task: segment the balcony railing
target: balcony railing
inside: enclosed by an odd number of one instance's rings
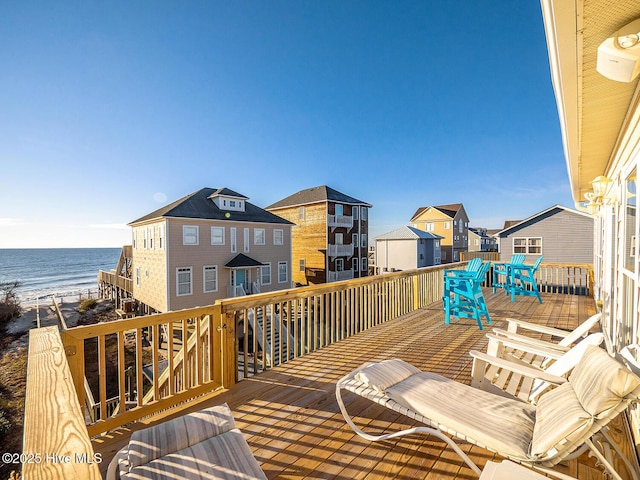
[[[328,256],[333,258],[334,257],[349,257],[353,256],[354,252],[354,248],[353,244],[341,245],[334,245],[330,244],[328,247]]]
[[[354,278],[354,274],[353,270],[346,270],[342,271],[327,271],[327,281],[332,282],[339,281],[350,280]]]
[[[345,227],[351,229],[354,223],[353,216],[335,215],[328,215],[327,222],[329,227]]]
[[[443,293],[443,270],[453,266],[445,265],[345,281],[220,300],[213,305],[68,329],[59,333],[55,328],[31,330],[27,381],[23,452],[65,452],[91,459],[93,454],[89,438],[187,402],[202,395],[215,395],[240,380],[295,358],[306,355],[368,329],[440,300]],[[550,279],[568,279],[590,291],[592,266],[547,265],[538,272]],[[71,478],[75,475],[62,464],[43,463],[25,465],[23,472],[27,479],[51,474],[51,478]],[[85,377],[89,378],[91,394],[95,399],[95,418],[88,414],[85,404]],[[95,474],[92,464],[87,464],[82,479]],[[42,435],[42,425],[47,425],[48,430],[59,435]],[[74,433],[62,435],[72,427]]]

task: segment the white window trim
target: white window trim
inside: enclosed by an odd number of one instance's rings
[[[272,282],[272,280],[271,263],[266,263],[260,267],[260,281],[261,285],[270,285]],[[268,281],[264,282],[264,269],[265,269],[268,268]]]
[[[243,231],[243,251],[246,253],[250,252],[250,229],[248,228],[244,228]]]
[[[266,243],[266,229],[264,228],[254,228],[254,245],[265,245]],[[259,238],[260,236],[260,232],[262,233],[261,238]]]
[[[368,262],[367,257],[362,257],[361,262],[361,271],[367,271],[368,269]]]
[[[176,296],[187,296],[192,295],[193,291],[193,271],[192,267],[176,267]],[[179,275],[182,271],[184,272],[189,271],[189,293],[180,293],[180,288]]]
[[[542,237],[538,236],[532,237],[512,237],[512,251],[514,254],[519,253],[523,253],[527,255],[542,255],[543,241]],[[524,240],[525,242],[524,246],[525,252],[516,252],[516,245],[515,247],[516,240]],[[532,251],[533,244],[532,246],[529,241],[535,239],[539,239],[540,243],[539,247],[540,251]],[[518,248],[522,248],[522,246],[518,246]]]
[[[226,234],[225,230],[226,230],[224,226],[212,226],[211,229],[211,245],[225,245],[226,239]],[[221,238],[221,243],[214,242],[214,230],[216,231],[220,231],[220,229],[222,233]]]
[[[183,245],[194,246],[200,245],[199,244],[199,226],[195,225],[183,225],[182,229],[183,231]],[[196,229],[195,230],[195,243],[192,243],[186,242],[187,236],[187,232],[186,234],[187,229],[191,229],[192,228]]]
[[[283,245],[284,243],[284,230],[282,229],[275,229],[273,232],[273,244],[276,245]],[[280,235],[280,238],[278,238],[278,235]]]
[[[278,279],[278,283],[286,283],[288,280],[288,266],[286,261],[279,261],[278,264],[278,273],[277,271]],[[285,273],[284,279],[282,279],[281,274],[281,266],[284,266],[284,275]]]
[[[230,228],[230,232],[231,240],[230,238],[231,244],[231,252],[236,254],[237,250],[237,231],[236,227],[232,227]]]
[[[217,292],[218,290],[219,277],[218,272],[218,265],[204,265],[203,268],[203,293],[210,293]],[[206,287],[207,283],[206,275],[207,271],[215,271],[215,289],[209,290],[208,291]]]

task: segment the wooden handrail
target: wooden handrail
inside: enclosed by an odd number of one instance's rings
[[[22,473],[24,479],[65,478],[101,479],[98,464],[102,458],[95,456],[75,390],[73,384],[69,382],[70,372],[65,356],[65,351],[56,326],[30,330],[25,408],[23,453],[24,459]]]

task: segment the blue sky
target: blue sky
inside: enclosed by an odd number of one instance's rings
[[[501,227],[505,219],[523,219],[558,203],[572,208],[539,3],[530,1],[259,1],[149,2],[0,2],[0,57],[0,248],[25,247],[121,246],[131,241],[125,224],[202,187],[228,187],[249,197],[252,203],[264,207],[299,190],[324,184],[374,205],[370,213],[370,237],[404,226],[418,207],[462,202],[474,226]]]

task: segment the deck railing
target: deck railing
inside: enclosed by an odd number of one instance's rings
[[[27,379],[27,403],[45,402],[59,390],[75,391],[75,398],[55,398],[77,404],[74,416],[87,423],[86,434],[94,436],[204,395],[214,395],[243,378],[320,349],[365,330],[440,300],[443,293],[443,270],[451,268],[464,268],[464,263],[458,263],[319,285],[219,300],[214,305],[66,329],[59,334],[55,329],[47,334],[57,337],[65,352],[59,359],[72,375],[57,375],[53,379],[62,386],[52,385],[35,400],[35,392],[42,392],[44,377],[30,372],[48,371],[53,360],[46,356],[30,356]],[[25,417],[25,450],[28,437],[30,451],[47,451],[48,446],[38,441],[44,423],[52,432],[60,432],[65,428],[57,416],[45,420],[31,415]],[[591,268],[558,265],[541,268],[542,279],[549,278],[549,285],[561,278],[570,278],[575,285],[589,285]],[[98,418],[85,412],[85,375],[89,380]],[[553,272],[572,272],[570,276],[548,273]],[[78,453],[93,453],[85,449]]]

